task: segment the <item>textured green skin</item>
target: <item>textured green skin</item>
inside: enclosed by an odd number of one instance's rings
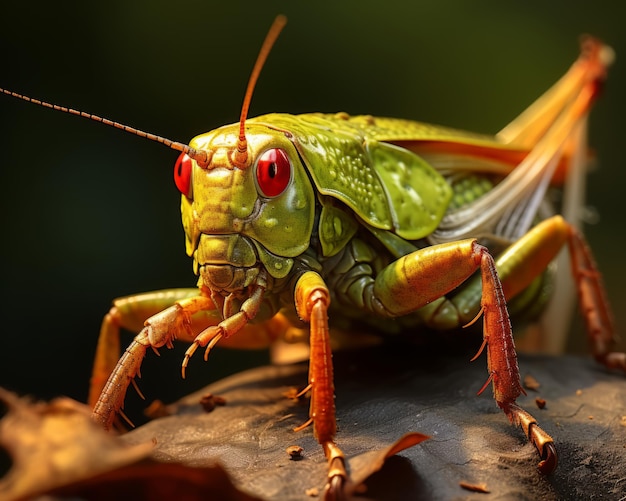
[[[243,168],[235,167],[231,159],[237,143],[239,124],[226,126],[193,139],[189,146],[212,153],[208,167],[200,168],[194,161],[193,182],[193,202],[183,195],[181,205],[189,255],[194,257],[194,270],[201,275],[199,284],[226,294],[244,290],[257,276],[256,261],[260,261],[274,281],[267,291],[266,298],[279,294],[281,300],[268,309],[270,315],[282,307],[293,306],[291,280],[308,268],[320,273],[329,286],[335,306],[344,305],[332,318],[388,314],[372,304],[363,304],[364,288],[378,272],[395,259],[427,245],[421,241],[435,230],[448,209],[465,203],[492,187],[485,177],[477,176],[454,189],[445,177],[409,148],[422,141],[451,142],[506,149],[493,138],[405,120],[361,116],[353,117],[341,113],[334,115],[312,114],[301,115],[271,114],[247,120],[248,164]],[[434,327],[448,329],[471,320],[478,310],[480,301],[480,283],[468,285],[467,294],[459,296],[457,305],[449,305],[445,296],[412,315],[408,323],[425,322]],[[263,197],[256,186],[255,161],[267,149],[277,147],[286,151],[293,168],[292,179],[285,192],[274,198]],[[222,265],[241,268],[236,277],[214,281]],[[203,271],[202,262],[215,264],[213,271]]]
[[[342,201],[368,223],[377,228],[391,230],[403,238],[413,240],[423,237],[434,231],[444,214],[452,192],[443,177],[418,156],[408,151],[377,139],[382,131],[361,117],[350,120],[344,114],[334,115],[309,114],[296,117],[273,113],[250,121],[256,124],[264,123],[278,131],[291,133],[297,149],[306,164],[319,192]],[[428,136],[433,132],[425,128],[424,133]]]

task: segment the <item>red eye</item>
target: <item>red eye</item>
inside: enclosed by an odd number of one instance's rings
[[[192,165],[192,160],[186,153],[182,153],[177,159],[174,170],[174,179],[177,187],[181,193],[191,200],[192,197],[192,187],[191,183]]]
[[[257,183],[262,195],[269,198],[278,196],[285,190],[289,183],[291,178],[291,165],[288,156],[284,150],[277,148],[266,150],[259,158],[256,165],[256,173]]]

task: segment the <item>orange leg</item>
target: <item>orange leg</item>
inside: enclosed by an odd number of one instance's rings
[[[479,353],[487,346],[489,377],[481,392],[492,382],[496,404],[504,411],[513,424],[520,426],[530,440],[537,448],[542,460],[539,466],[544,473],[550,473],[557,464],[556,451],[552,440],[538,425],[532,416],[518,406],[515,399],[524,391],[521,384],[515,349],[505,296],[494,261],[488,250],[472,239],[433,246],[414,252],[395,261],[382,270],[376,278],[371,303],[379,306],[386,315],[393,316],[408,314],[444,295],[468,279],[479,268],[482,282],[481,310],[484,314],[484,341]]]
[[[93,408],[104,388],[107,380],[117,365],[120,354],[120,329],[125,329],[135,333],[142,330],[146,319],[171,306],[177,301],[198,295],[198,289],[188,289],[171,289],[151,292],[115,299],[112,307],[103,320],[101,327],[97,345],[89,391],[88,404]]]
[[[541,222],[507,249],[497,260],[497,267],[503,286],[505,296],[508,300],[524,289],[547,268],[548,264],[556,257],[561,248],[567,244],[570,257],[572,275],[576,286],[581,311],[584,318],[592,352],[599,362],[610,368],[616,368],[626,371],[626,354],[611,351],[617,339],[609,304],[606,298],[600,272],[597,268],[591,252],[582,234],[560,216],[555,216]]]
[[[206,347],[205,360],[211,348],[222,339],[227,346],[256,349],[266,347],[283,332],[288,322],[280,315],[274,315],[274,306],[263,302],[266,285],[264,276],[260,276],[251,287],[249,296],[236,312],[231,297],[211,297],[209,291],[194,289],[175,289],[137,295],[116,300],[113,307],[104,319],[98,344],[90,392],[90,404],[94,407],[92,418],[107,429],[111,427],[116,414],[120,413],[128,386],[132,383],[135,387],[134,378],[140,374],[140,367],[148,348],[156,349],[163,346],[172,347],[174,340],[178,339],[192,343],[185,355],[182,365],[183,377],[189,359],[199,346]],[[119,327],[140,331],[116,363],[119,352]],[[259,325],[252,325],[248,323],[265,306],[262,313],[273,318]],[[235,342],[228,338],[235,333],[240,333]],[[217,311],[215,307],[220,307],[222,311]]]
[[[481,267],[483,294],[481,306],[484,317],[484,339],[483,344],[474,359],[478,357],[485,346],[487,347],[489,378],[478,393],[480,394],[492,381],[494,397],[498,406],[502,409],[513,424],[521,427],[531,443],[536,447],[542,459],[538,466],[542,473],[549,474],[557,467],[558,459],[552,438],[540,428],[535,419],[527,412],[516,404],[517,397],[525,392],[521,384],[511,326],[506,306],[506,300],[493,259],[489,254],[483,253]]]
[[[264,280],[253,287],[249,297],[244,301],[239,310],[235,312],[231,311],[231,306],[230,301],[224,302],[224,310],[229,312],[228,316],[218,324],[209,327],[197,335],[192,344],[186,352],[182,365],[182,374],[185,378],[185,372],[190,358],[195,352],[198,347],[206,347],[204,358],[206,362],[210,351],[222,337],[226,339],[245,328],[250,320],[256,316],[261,306],[265,291],[265,282]]]
[[[145,321],[145,326],[128,347],[111,373],[93,409],[92,418],[106,429],[110,428],[116,415],[123,406],[123,402],[127,389],[135,376],[139,374],[141,363],[149,346],[154,349],[164,346],[170,347],[174,339],[183,335],[191,337],[191,316],[195,313],[202,310],[212,310],[214,306],[210,298],[203,296],[195,296],[179,300],[173,305]]]
[[[336,430],[333,371],[327,311],[330,304],[330,296],[327,286],[319,275],[313,272],[306,272],[297,282],[295,290],[296,309],[301,319],[310,323],[310,350],[309,383],[306,389],[310,389],[311,393],[309,420],[303,425],[297,428],[297,431],[312,423],[315,437],[322,446],[329,464],[328,479],[326,490],[326,497],[332,499],[340,497],[347,478],[344,454],[334,442]]]
[[[571,262],[572,273],[576,282],[579,302],[584,319],[592,352],[597,361],[609,368],[615,368],[626,371],[626,353],[616,352],[611,351],[617,340],[616,332],[613,323],[613,318],[605,294],[600,275],[590,250],[582,235],[574,228],[570,226],[567,239]]]

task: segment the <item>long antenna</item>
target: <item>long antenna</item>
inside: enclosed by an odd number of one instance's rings
[[[186,153],[190,157],[197,161],[199,165],[206,166],[209,160],[209,156],[207,152],[202,150],[197,150],[186,144],[178,142],[150,133],[92,114],[58,105],[53,104],[26,96],[15,92],[0,88],[1,93],[38,105],[55,110],[89,119],[100,123],[120,129],[124,131],[162,144],[172,149]]]
[[[284,15],[278,15],[275,19],[263,43],[251,74],[245,94],[240,117],[240,128],[236,151],[234,153],[233,162],[237,167],[244,168],[246,165],[248,157],[247,144],[247,140],[245,134],[245,124],[251,100],[257,80],[269,54],[280,33],[288,21]]]
[[[53,104],[23,95],[0,87],[1,93],[38,105],[55,110],[89,119],[162,144],[172,149],[183,152],[196,161],[202,167],[206,167],[210,160],[210,152],[193,148],[186,144],[147,132],[89,113]],[[280,33],[286,24],[287,20],[285,16],[279,15],[275,19],[264,41],[252,71],[244,98],[240,118],[240,130],[236,149],[232,163],[241,168],[245,167],[248,159],[247,144],[245,133],[245,123],[254,89],[259,75],[272,48]]]

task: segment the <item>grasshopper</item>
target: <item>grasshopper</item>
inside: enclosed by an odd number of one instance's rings
[[[45,103],[3,89],[3,93],[98,121],[164,144],[181,152],[173,172],[180,193],[187,254],[192,258],[199,285],[191,289],[171,289],[117,299],[103,321],[95,358],[90,397],[94,420],[110,428],[149,348],[170,347],[176,338],[190,343],[182,363],[182,374],[198,348],[204,348],[205,359],[216,344],[255,347],[271,343],[292,328],[308,324],[310,349],[309,383],[301,393],[311,391],[310,418],[297,431],[310,425],[328,460],[328,492],[337,495],[348,481],[344,455],[337,443],[329,320],[358,321],[390,335],[395,331],[450,330],[483,319],[483,341],[475,359],[486,349],[488,377],[479,394],[492,384],[495,402],[536,448],[540,457],[539,469],[548,475],[558,464],[556,445],[532,415],[515,402],[523,394],[507,304],[522,308],[536,302],[545,270],[566,245],[594,357],[605,366],[626,371],[626,354],[610,350],[615,338],[611,314],[597,267],[582,234],[549,206],[545,194],[584,162],[585,120],[612,58],[612,50],[593,38],[585,38],[580,57],[555,85],[494,137],[406,120],[345,114],[273,114],[247,118],[253,88],[272,45],[286,21],[280,16],[270,31],[251,75],[239,122],[198,136],[186,145],[85,113]],[[140,331],[119,360],[119,328]]]

